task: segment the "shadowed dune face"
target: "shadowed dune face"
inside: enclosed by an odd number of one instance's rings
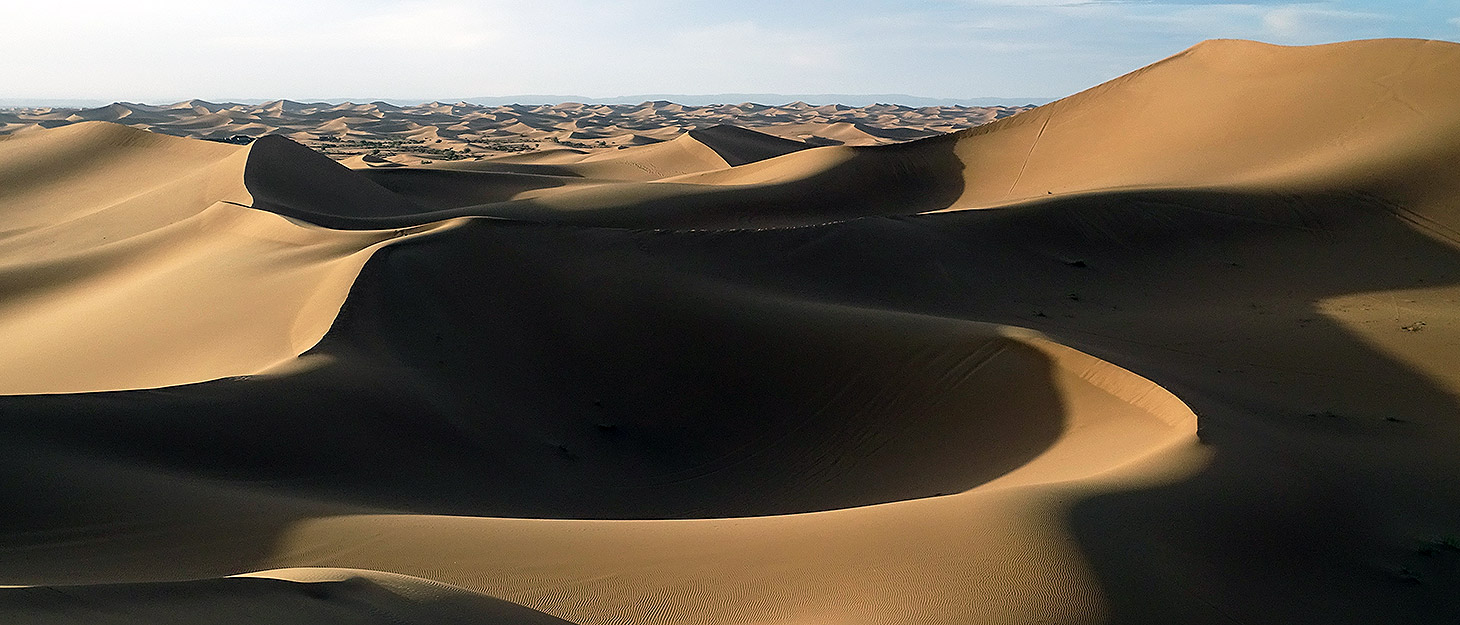
[[[332,500],[421,513],[570,518],[638,518],[755,516],[843,508],[965,491],[1016,468],[1047,448],[1063,429],[1063,406],[1046,353],[1020,339],[1002,336],[995,326],[772,297],[704,282],[675,259],[640,251],[651,235],[481,223],[378,253],[361,275],[333,330],[308,355],[328,364],[294,375],[95,396],[15,398],[6,402],[7,436],[42,440],[151,468],[228,481],[275,480]]]
[[[1013,209],[869,220],[795,232],[703,234],[693,258],[717,258],[719,279],[832,301],[1030,327],[1150,378],[1179,395],[1201,416],[1201,438],[1215,459],[1198,477],[1159,489],[1095,496],[1073,508],[1070,522],[1102,580],[1115,622],[1301,621],[1316,613],[1329,622],[1441,621],[1460,607],[1435,585],[1455,580],[1451,563],[1424,555],[1424,545],[1460,523],[1460,501],[1448,485],[1457,468],[1452,452],[1460,438],[1455,373],[1448,356],[1459,344],[1451,331],[1460,290],[1460,259],[1455,245],[1401,219],[1386,202],[1347,192],[1301,194],[1144,191],[1065,198]],[[794,252],[781,255],[735,254],[750,236]],[[1427,582],[1408,582],[1398,571],[1413,571]],[[863,286],[881,277],[881,289]]]
[[[360,218],[406,217],[416,221],[428,208],[409,201],[362,176],[352,175],[347,168],[284,137],[268,136],[255,141],[249,148],[249,160],[243,174],[243,181],[253,197],[253,207],[327,226],[337,217]],[[318,181],[331,181],[322,185]]]
[[[824,148],[768,157],[780,144],[756,146],[766,158],[748,167],[727,168],[716,153],[692,135],[684,135],[672,146],[645,146],[646,152],[625,151],[589,163],[547,166],[486,164],[468,169],[385,169],[355,173],[283,138],[264,138],[251,147],[245,180],[258,208],[340,230],[376,230],[416,226],[428,221],[470,216],[592,227],[682,229],[764,228],[812,225],[873,215],[918,213],[948,208],[963,194],[963,165],[954,152],[957,143],[946,136],[905,144],[859,148]],[[661,180],[616,179],[618,169],[662,171],[655,162],[681,163],[666,152],[696,151],[715,162],[677,168],[665,165],[668,177]],[[338,181],[339,188],[309,183],[316,178]],[[739,142],[762,140],[721,131]]]
[[[453,209],[487,203],[506,202],[525,192],[562,187],[575,181],[571,177],[533,174],[410,168],[363,170],[361,175],[384,188],[424,206],[439,210]]]
[[[509,162],[422,174],[349,170],[282,138],[220,156],[216,167],[114,211],[144,222],[206,210],[231,215],[196,231],[272,242],[212,257],[166,257],[153,273],[175,309],[224,311],[251,329],[289,326],[290,341],[254,348],[246,375],[181,386],[0,398],[0,496],[27,504],[0,516],[0,582],[59,585],[209,578],[262,569],[325,567],[264,582],[217,579],[157,586],[79,588],[69,604],[32,590],[0,590],[0,609],[78,615],[98,604],[141,615],[215,605],[290,606],[323,589],[331,597],[297,614],[349,621],[364,605],[425,619],[442,596],[469,603],[468,615],[620,622],[1445,622],[1459,612],[1460,556],[1443,537],[1459,531],[1460,418],[1460,249],[1454,44],[1386,41],[1291,49],[1230,42],[1205,45],[1049,107],[977,131],[880,148],[812,148],[776,155],[777,143],[728,129],[561,163]],[[214,270],[234,293],[272,283],[248,258],[277,258],[292,300],[253,311],[193,279]],[[5,195],[25,220],[2,244],[25,250],[47,199],[67,196],[60,182]],[[82,257],[112,225],[59,227],[58,247]],[[107,309],[154,342],[173,326],[119,304]],[[50,291],[31,321],[88,309]],[[175,346],[183,364],[127,379],[158,379],[213,362]],[[1290,109],[1250,116],[1240,102],[1267,92]],[[28,175],[4,150],[44,134],[0,140],[0,174]],[[389,577],[382,570],[455,585],[479,595]],[[54,363],[81,343],[53,332]],[[1288,82],[1327,97],[1307,109]],[[288,241],[309,243],[304,261],[276,249]],[[84,201],[55,209],[87,224]],[[27,378],[32,393],[67,377]],[[104,177],[79,185],[100,198]]]
[[[1195,478],[1159,488],[1095,496],[1073,508],[1069,522],[1102,579],[1114,622],[1297,622],[1441,621],[1460,611],[1454,595],[1437,589],[1456,580],[1454,565],[1422,555],[1425,544],[1460,523],[1460,500],[1447,485],[1457,469],[1452,452],[1460,437],[1457,380],[1447,355],[1457,346],[1453,335],[1404,330],[1454,324],[1460,259],[1452,242],[1433,239],[1363,197],[1336,195],[1230,197],[1214,194],[1151,193],[1115,196],[1066,213],[1057,202],[1026,217],[1055,261],[1081,260],[1085,267],[1059,266],[1073,300],[1030,293],[1018,304],[971,307],[977,317],[1036,328],[1093,354],[1122,364],[1174,391],[1201,416],[1201,439],[1214,453],[1212,462]],[[1144,224],[1109,217],[1140,208],[1152,211],[1202,211],[1206,217],[1182,219],[1176,231],[1153,212]],[[1426,581],[1413,585],[1404,576],[1411,569]]]
[[[257,624],[261,618],[278,625],[358,624],[431,625],[446,623],[478,623],[488,625],[563,625],[569,622],[512,603],[431,582],[365,572],[342,572],[341,579],[298,581],[257,576],[189,581],[77,586],[0,589],[0,617],[8,622],[41,625],[76,623],[174,623]]]
[[[807,144],[762,133],[732,125],[717,125],[707,128],[689,131],[688,135],[711,148],[731,167],[743,165],[787,154],[807,148]]]
[[[536,194],[514,202],[482,205],[461,210],[508,219],[598,227],[690,229],[763,228],[812,225],[873,215],[906,214],[950,208],[963,192],[965,174],[962,163],[954,153],[955,143],[946,136],[912,143],[864,148],[822,148],[800,151],[735,168],[684,175],[649,184],[590,186],[554,194]]]

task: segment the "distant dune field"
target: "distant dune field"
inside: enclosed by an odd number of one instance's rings
[[[8,119],[0,143],[0,581],[0,623],[747,623],[1211,623],[1440,624],[1460,619],[1460,44],[1379,39],[1306,47],[1211,41],[1055,103],[1005,116],[992,109],[955,121],[924,113],[828,107],[725,108],[689,122],[690,108],[661,102],[597,112],[613,124],[569,130],[559,108],[416,107],[409,115],[458,117],[458,126],[411,121],[381,105],[361,105],[359,119],[301,104],[129,106]],[[455,150],[508,138],[533,148],[443,161],[400,150],[368,158],[315,149],[332,137],[411,137]],[[247,146],[179,137],[253,136]]]
[[[266,135],[281,135],[338,159],[361,157],[357,164],[380,166],[473,160],[505,154],[546,151],[565,157],[662,142],[688,132],[726,125],[746,127],[808,145],[877,145],[943,134],[987,123],[1034,107],[1030,106],[938,106],[916,107],[887,104],[853,107],[835,104],[815,106],[800,102],[778,105],[749,103],[699,106],[687,106],[666,101],[650,101],[635,105],[583,104],[481,106],[463,102],[400,106],[382,102],[359,104],[302,103],[284,100],[254,105],[193,100],[162,106],[120,102],[94,109],[30,108],[0,109],[0,135],[88,121],[106,121],[175,136],[241,143]],[[742,164],[730,156],[730,165]]]

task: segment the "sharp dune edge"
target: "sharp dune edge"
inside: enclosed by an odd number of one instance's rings
[[[237,146],[164,136],[95,120],[0,138],[0,496],[0,623],[1441,623],[1460,619],[1460,491],[1460,404],[1460,44],[1381,39],[1295,49],[1233,40],[1208,42],[1078,95],[977,128],[896,145],[818,147],[728,126],[592,155],[547,152],[425,167],[348,167],[279,136]]]

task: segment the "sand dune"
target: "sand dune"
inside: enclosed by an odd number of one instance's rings
[[[205,101],[89,112],[97,121],[31,127],[0,138],[0,363],[0,494],[15,504],[0,514],[0,585],[0,619],[6,622],[549,623],[1441,623],[1460,617],[1460,494],[1453,489],[1460,435],[1460,44],[1381,39],[1296,48],[1212,41],[1077,95],[981,127],[890,145],[828,145],[860,132],[900,141],[897,120],[936,119],[942,110],[783,106],[767,117],[863,115],[830,134],[705,125],[620,149],[568,149],[406,166],[381,156],[340,162],[276,134],[242,146],[172,137],[115,123],[230,110]],[[653,102],[631,107],[417,107],[412,112],[540,127],[539,118],[581,114],[572,130],[614,138],[689,107]],[[396,111],[384,104],[328,106],[279,101],[238,112],[259,120],[311,117],[377,133]]]
[[[1449,42],[1396,40],[1292,49],[1249,41],[1208,41],[1169,59],[1010,120],[969,131],[959,144],[958,157],[981,176],[971,177],[959,205],[985,205],[1035,198],[1052,193],[1074,193],[1117,188],[1274,185],[1331,185],[1417,150],[1454,150],[1460,104],[1452,94],[1460,89],[1460,59]],[[1182,137],[1183,153],[1175,159],[1166,145],[1175,137]]]
[[[121,102],[94,109],[28,109],[0,110],[0,134],[90,120],[110,121],[165,134],[222,141],[245,141],[265,135],[286,135],[307,146],[340,159],[368,154],[382,155],[415,165],[430,162],[472,160],[543,150],[573,149],[584,152],[598,152],[668,140],[687,132],[725,135],[724,126],[748,127],[794,141],[808,140],[815,145],[876,145],[931,136],[1004,118],[1032,107],[911,107],[891,105],[860,107],[810,107],[801,103],[779,106],[745,104],[689,107],[667,102],[590,106],[575,103],[535,106],[514,105],[489,107],[466,103],[396,106],[381,102],[354,104],[301,103],[284,100],[252,105],[194,100],[161,106]],[[759,152],[743,157],[731,153],[729,160],[739,161]]]
[[[379,572],[320,568],[271,570],[221,579],[127,584],[103,584],[68,588],[63,594],[49,588],[37,587],[18,591],[16,599],[0,607],[0,615],[12,622],[43,623],[106,623],[141,622],[161,624],[184,623],[252,624],[262,622],[308,625],[339,622],[362,623],[506,623],[528,625],[561,625],[569,622],[515,604],[429,580]],[[219,604],[227,604],[229,610],[219,610]]]

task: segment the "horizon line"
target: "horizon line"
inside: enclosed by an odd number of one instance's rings
[[[113,104],[168,105],[196,100],[221,104],[259,104],[283,101],[305,104],[322,103],[339,105],[345,103],[364,104],[378,102],[399,106],[464,103],[479,105],[639,104],[662,101],[689,106],[702,106],[751,103],[772,106],[799,102],[816,105],[830,105],[867,106],[881,104],[912,106],[958,105],[965,106],[1004,106],[1039,105],[1054,101],[1057,97],[989,96],[965,97],[941,97],[894,93],[793,93],[726,92],[699,94],[677,93],[652,93],[611,96],[588,96],[572,94],[532,94],[484,95],[456,98],[330,97],[326,98],[250,97],[196,97],[176,99],[107,99],[76,97],[0,97],[0,107],[96,108]],[[789,98],[778,102],[756,100],[762,98]]]

